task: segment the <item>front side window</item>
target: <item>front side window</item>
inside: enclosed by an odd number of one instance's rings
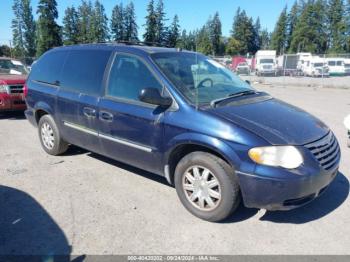
[[[152,55],[152,58],[161,70],[189,102],[196,105],[205,105],[216,99],[219,99],[230,96],[237,93],[252,90],[252,88],[233,73],[220,64],[205,56],[200,54],[184,52],[172,52],[170,53],[157,53]]]
[[[149,88],[156,88],[162,91],[162,86],[157,80],[152,73],[144,63],[138,58],[134,56],[125,54],[117,54],[115,58],[114,62],[112,66],[109,78],[108,86],[106,94],[109,96],[131,100],[139,101],[139,95],[142,89]]]

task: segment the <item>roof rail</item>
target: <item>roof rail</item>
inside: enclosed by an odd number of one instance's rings
[[[117,41],[101,42],[103,44],[108,44],[108,43],[113,44],[117,44],[134,45],[145,46],[162,47],[168,47],[169,49],[169,46],[155,42],[140,41],[136,40],[132,41],[124,40],[119,40]]]

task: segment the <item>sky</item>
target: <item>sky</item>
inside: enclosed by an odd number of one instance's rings
[[[255,19],[259,16],[262,27],[272,31],[280,13],[285,5],[291,6],[295,0],[164,0],[165,11],[170,23],[174,15],[178,14],[180,21],[181,29],[192,30],[196,29],[205,24],[209,17],[218,11],[221,19],[223,35],[229,36],[232,25],[234,15],[238,7],[242,9],[246,10],[247,14]],[[12,5],[14,0],[0,0],[0,43],[8,43],[12,37],[11,24],[13,18]],[[146,7],[149,0],[134,0],[136,14],[139,27],[139,35],[141,36],[144,30],[142,25],[145,23]],[[79,6],[81,0],[56,0],[58,4],[59,17],[57,21],[61,26],[65,8],[69,6]],[[110,17],[114,6],[121,2],[126,5],[130,0],[99,0],[104,6],[108,17]],[[36,6],[40,0],[32,0],[33,11],[36,12]],[[33,17],[37,18],[36,13]]]

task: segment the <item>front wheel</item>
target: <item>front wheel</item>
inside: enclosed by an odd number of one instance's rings
[[[59,129],[57,127],[53,118],[49,115],[45,115],[40,118],[38,126],[39,137],[41,144],[43,148],[48,154],[53,155],[59,155],[65,152],[68,148],[68,143],[63,140],[60,135]]]
[[[175,187],[180,200],[187,210],[196,216],[204,220],[215,222],[223,220],[229,216],[238,206],[240,202],[240,192],[237,178],[234,171],[229,164],[217,156],[204,152],[193,152],[181,159],[176,168],[175,173]]]

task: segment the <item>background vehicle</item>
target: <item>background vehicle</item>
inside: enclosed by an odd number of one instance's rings
[[[328,65],[329,71],[329,75],[334,76],[343,76],[345,75],[345,71],[344,60],[343,58],[326,58],[327,63]]]
[[[256,73],[258,76],[265,75],[272,75],[276,76],[277,74],[277,68],[276,51],[272,50],[260,50],[256,53],[255,58],[255,69]]]
[[[305,58],[303,61],[303,73],[305,76],[318,77],[325,77],[329,76],[329,70],[327,65],[325,61],[325,59],[315,56],[311,56],[313,57]]]
[[[344,59],[344,67],[345,75],[350,75],[350,59]]]
[[[20,61],[8,58],[0,57],[0,111],[25,110],[26,106],[25,104],[23,92],[24,92],[23,88],[26,80],[28,71],[24,65]]]
[[[239,76],[241,74],[250,75],[250,68],[247,62],[242,62],[238,64],[236,68],[236,72]]]
[[[299,56],[297,55],[282,55],[277,58],[278,70],[278,75],[289,76],[293,76],[297,75],[297,69]]]
[[[127,45],[93,45],[71,46],[54,49],[43,55],[33,67],[27,83],[28,87],[26,116],[31,123],[38,127],[38,134],[43,148],[48,154],[55,155],[63,153],[72,144],[165,177],[169,183],[174,184],[180,200],[187,210],[198,217],[210,221],[219,221],[228,217],[238,206],[242,198],[245,206],[275,210],[286,210],[298,207],[312,201],[324,191],[337,174],[340,158],[340,149],[336,138],[327,126],[309,114],[272,97],[266,93],[257,91],[219,63],[201,54],[173,49]]]

